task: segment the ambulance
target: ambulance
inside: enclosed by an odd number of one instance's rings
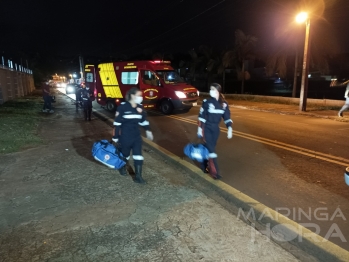
[[[143,93],[143,104],[144,108],[155,108],[160,110],[165,114],[170,114],[174,111],[181,110],[187,111],[194,106],[196,106],[199,96],[199,91],[194,87],[186,83],[172,67],[169,61],[131,61],[123,62],[101,63],[96,66],[92,65],[85,65],[85,84],[93,90],[97,103],[103,106],[110,111],[115,111],[117,107],[121,102],[125,101],[125,97],[128,90],[133,87],[138,87]]]

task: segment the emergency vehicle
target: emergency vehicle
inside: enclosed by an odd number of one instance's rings
[[[169,114],[175,110],[188,110],[192,107],[197,105],[197,101],[199,96],[199,91],[194,87],[186,83],[172,67],[169,61],[131,61],[127,62],[122,62],[102,63],[97,66],[91,65],[85,65],[85,84],[94,90],[94,94],[98,103],[113,112],[119,104],[125,100],[126,92],[133,87],[138,87],[143,93],[143,104],[144,108],[155,108],[159,109],[165,114]]]

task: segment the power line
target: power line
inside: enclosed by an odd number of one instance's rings
[[[227,0],[223,0],[209,8],[195,16],[182,23],[163,33],[146,41],[142,43],[129,48],[121,51],[122,54],[124,52],[130,50],[136,47],[138,47],[154,40],[176,29],[193,20],[202,15],[208,11],[212,9],[226,1]]]
[[[117,40],[119,41],[126,38],[128,36],[132,34],[134,35],[135,34],[140,31],[151,22],[157,19],[159,19],[159,16],[155,16],[151,19],[146,21],[147,22],[136,29],[138,30],[129,32],[121,38]],[[183,3],[183,0],[180,1],[176,0],[175,2],[171,3],[165,7],[161,9],[161,13],[165,15],[166,14],[165,11],[171,8],[173,8],[182,3]],[[155,13],[159,12],[157,10],[156,9]],[[158,9],[159,10],[160,8]]]
[[[216,26],[216,24],[221,23],[224,18],[225,17],[221,16],[217,19],[214,19],[214,21],[210,23],[208,27],[196,29],[194,33],[193,30],[180,34],[176,34],[176,37],[173,39],[168,39],[164,41],[158,42],[154,45],[153,46],[155,49],[163,46],[170,42],[173,43],[180,41],[180,39],[189,35],[198,34],[202,32],[203,30],[207,30]],[[237,2],[231,2],[226,6],[209,14],[208,17],[212,16],[218,12],[222,11],[223,10],[232,5],[238,4],[239,3],[243,1],[244,0],[241,0]],[[240,11],[244,9],[246,9],[251,6],[249,5],[245,6],[241,6],[238,8],[234,9],[235,12]],[[240,16],[244,14],[240,13],[237,15]],[[227,27],[231,28],[233,26],[231,25]],[[133,52],[132,54],[134,55],[137,53]]]

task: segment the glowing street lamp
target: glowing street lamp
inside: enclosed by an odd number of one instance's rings
[[[304,23],[308,18],[308,14],[306,12],[303,12],[299,13],[296,17],[297,24],[298,23]]]
[[[302,69],[302,77],[301,84],[300,99],[299,110],[302,111],[306,111],[307,98],[308,86],[308,81],[309,61],[308,63],[309,57],[309,38],[310,24],[310,20],[307,13],[305,12],[300,12],[296,17],[296,21],[299,23],[305,23],[306,25],[305,41],[304,48],[303,62]]]

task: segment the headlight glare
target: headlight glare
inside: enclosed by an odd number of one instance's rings
[[[175,95],[176,93],[177,97],[182,98],[186,98],[186,94],[184,92],[180,91],[175,91]]]

